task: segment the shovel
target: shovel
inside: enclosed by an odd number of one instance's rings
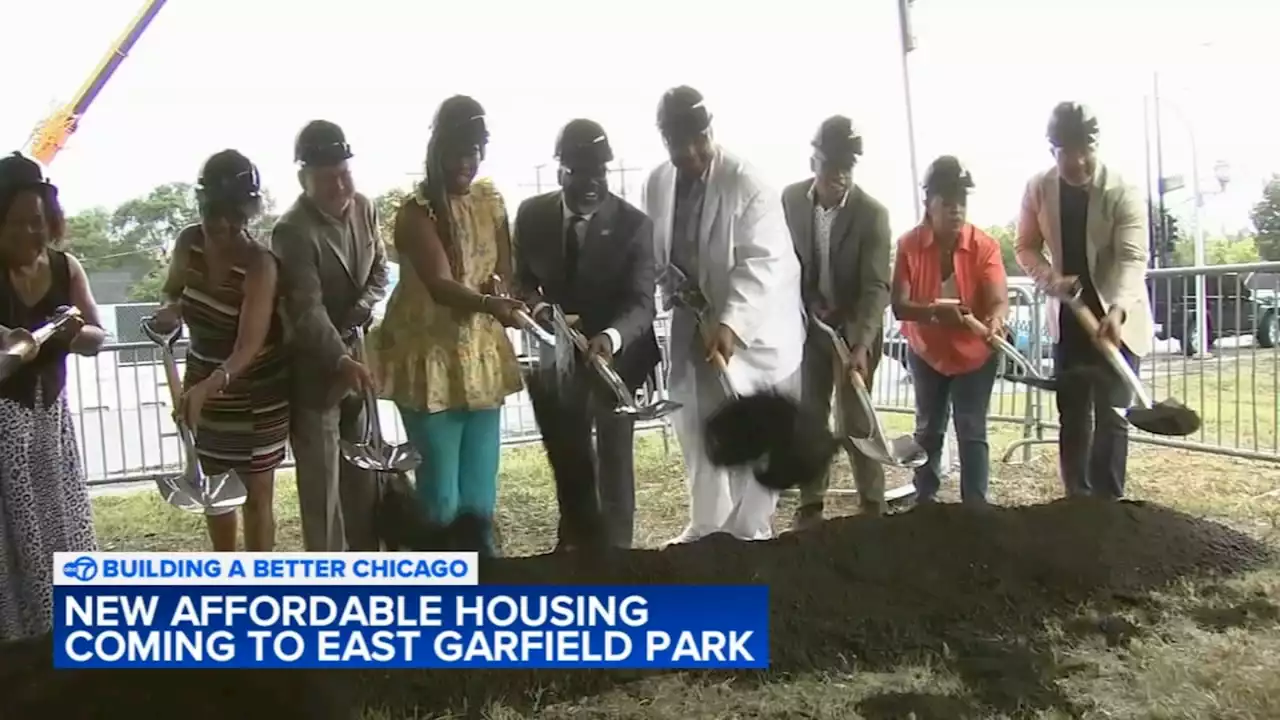
[[[864,380],[860,374],[847,372],[852,366],[850,354],[844,341],[834,329],[815,317],[809,320],[818,329],[827,335],[831,341],[838,360],[840,371],[851,376],[850,381],[857,410],[866,421],[867,430],[863,433],[852,433],[845,425],[841,397],[842,393],[836,392],[837,412],[843,442],[855,448],[861,453],[884,465],[912,469],[922,466],[927,460],[927,452],[908,434],[889,440],[879,419]]]
[[[1134,404],[1125,411],[1128,421],[1137,428],[1155,435],[1180,437],[1194,434],[1201,426],[1201,417],[1194,411],[1172,397],[1154,404],[1134,370],[1125,360],[1118,347],[1113,343],[1099,336],[1100,322],[1080,298],[1081,289],[1077,286],[1070,295],[1059,298],[1068,307],[1086,331],[1094,340],[1095,345],[1115,372],[1119,374],[1134,398]]]
[[[552,350],[556,347],[556,340],[554,335],[537,323],[529,313],[523,310],[518,310],[513,313],[516,320],[523,330],[531,334],[541,343]],[[491,290],[494,295],[506,299],[511,299],[500,276],[493,274],[490,279]]]
[[[233,509],[244,504],[247,498],[247,490],[237,475],[232,471],[210,476],[203,471],[195,445],[194,432],[187,426],[186,419],[176,412],[174,418],[183,452],[184,469],[181,475],[157,479],[157,488],[167,503],[181,510],[197,513],[207,513],[211,510]],[[152,328],[153,317],[145,317],[140,324],[140,329],[152,342],[159,346],[164,366],[172,404],[175,409],[179,407],[182,394],[182,383],[173,352],[173,346],[181,332],[181,324],[166,334]]]
[[[1007,376],[1008,380],[1051,392],[1056,392],[1058,385],[1058,379],[1051,377],[1045,377],[1017,348],[1002,337],[992,336],[987,326],[972,315],[966,314],[964,320],[969,329],[985,339],[991,347],[1002,355],[1021,370],[1023,374],[1016,376]]]
[[[602,358],[588,351],[588,341],[582,333],[572,327],[560,307],[552,305],[552,318],[557,330],[565,336],[571,338],[575,346],[613,393],[617,401],[614,412],[620,415],[629,415],[640,421],[650,421],[662,418],[680,409],[683,404],[667,399],[659,399],[646,406],[637,406],[634,396],[612,366]]]
[[[371,389],[365,389],[365,425],[362,439],[358,442],[342,440],[339,445],[344,460],[358,469],[375,472],[406,473],[417,468],[423,460],[417,450],[409,443],[393,445],[386,442],[382,433],[376,397]],[[355,328],[356,359],[363,363],[365,357],[364,346],[364,332],[362,328]]]
[[[70,323],[79,318],[81,314],[77,308],[70,306],[59,307],[52,320],[32,331],[22,328],[7,329],[0,336],[0,382],[2,382],[23,366],[36,358],[45,342],[59,333]]]

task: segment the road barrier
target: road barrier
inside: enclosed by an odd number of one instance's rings
[[[1175,396],[1199,412],[1204,421],[1200,432],[1177,441],[1133,431],[1132,440],[1138,442],[1259,460],[1280,461],[1280,403],[1276,392],[1280,353],[1277,347],[1277,294],[1280,263],[1152,270],[1148,273],[1156,325],[1154,352],[1144,359],[1138,373],[1154,397]],[[148,342],[109,343],[98,356],[69,358],[67,390],[89,484],[106,485],[149,480],[175,471],[181,462],[164,375],[157,350]],[[991,402],[990,421],[1018,427],[1020,438],[1003,450],[1003,460],[1029,459],[1034,445],[1053,443],[1057,415],[1053,396],[1007,379],[1016,369],[1004,362]],[[1010,278],[1010,327],[1015,345],[1047,374],[1052,374],[1052,348],[1045,300],[1025,278]],[[881,412],[915,414],[905,343],[896,322],[887,316],[884,353],[871,394]],[[519,393],[503,407],[503,444],[514,445],[538,441],[538,431],[527,395]],[[663,364],[643,393],[666,397],[668,318],[660,316],[657,328],[663,347]],[[383,427],[394,443],[406,440],[397,410],[385,400],[380,407]],[[530,363],[532,344],[519,334],[512,334],[523,363]],[[659,432],[669,444],[669,425],[659,420],[640,429]],[[1206,326],[1209,353],[1199,353],[1201,325]],[[1204,285],[1206,302],[1196,302],[1196,291]],[[1201,304],[1208,323],[1196,322]]]

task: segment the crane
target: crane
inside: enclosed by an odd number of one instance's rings
[[[47,168],[75,131],[80,120],[137,41],[167,0],[148,0],[130,23],[124,32],[113,44],[85,83],[81,86],[72,100],[59,108],[37,126],[27,142],[28,152]]]

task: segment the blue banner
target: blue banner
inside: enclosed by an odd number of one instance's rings
[[[492,668],[761,669],[768,667],[768,588],[764,586],[484,586],[169,586],[59,585],[55,592],[55,668]]]

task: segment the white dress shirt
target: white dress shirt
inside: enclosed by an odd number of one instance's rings
[[[814,241],[819,286],[818,290],[821,298],[828,306],[834,305],[833,274],[831,266],[831,233],[836,216],[846,205],[850,193],[846,190],[838,204],[829,209],[825,208],[818,202],[815,188],[811,186],[808,194],[813,203]]]
[[[573,218],[577,217],[581,219],[576,228],[576,234],[580,253],[584,246],[587,227],[594,213],[577,214],[572,212],[564,202],[562,197],[561,203],[562,211],[562,225],[560,237],[564,238]],[[621,349],[622,341],[620,332],[614,328],[606,328],[603,332],[611,341],[612,353],[617,353]],[[535,316],[548,304],[544,302],[536,305],[531,313]]]

